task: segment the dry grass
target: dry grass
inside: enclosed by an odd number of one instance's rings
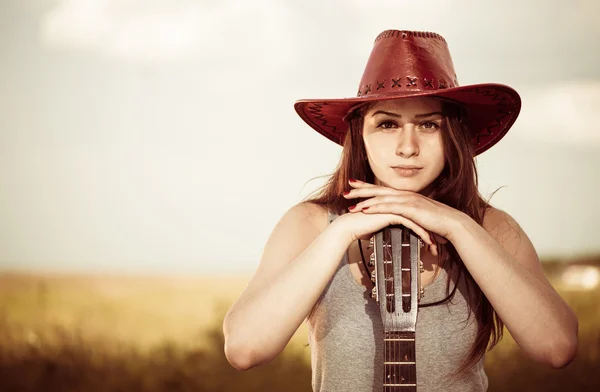
[[[310,391],[309,349],[302,345],[307,341],[305,328],[300,330],[281,356],[270,364],[247,372],[234,371],[224,357],[221,321],[228,304],[243,290],[247,281],[244,277],[227,279],[111,277],[5,275],[0,277],[0,390],[20,392],[89,391],[281,391]],[[578,314],[580,325],[580,347],[576,360],[563,370],[558,371],[545,368],[524,357],[507,332],[503,341],[486,358],[486,368],[490,381],[490,391],[596,391],[600,385],[600,314],[599,310],[600,288],[590,291],[570,291],[556,283],[556,287]],[[560,271],[560,265],[546,264],[547,273],[554,282]]]
[[[39,332],[55,326],[71,331],[78,330],[84,338],[119,340],[131,342],[143,349],[155,346],[166,340],[176,343],[188,342],[196,337],[199,331],[204,331],[214,323],[214,312],[219,303],[231,303],[245,287],[248,277],[236,277],[224,279],[123,276],[89,276],[67,275],[42,276],[19,274],[0,274],[0,312],[8,324],[23,326],[23,334],[28,330]]]

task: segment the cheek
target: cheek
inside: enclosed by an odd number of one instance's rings
[[[445,154],[443,148],[440,148],[435,160],[435,165],[440,173],[444,169],[445,165]]]
[[[445,154],[441,140],[436,140],[431,142],[428,146],[428,154],[429,158],[428,160],[431,167],[433,171],[440,173],[443,169],[445,165]]]
[[[383,133],[375,133],[367,136],[363,138],[367,154],[375,164],[382,164],[383,162],[387,162],[390,157],[393,159],[394,149],[390,147],[393,145],[393,141]]]

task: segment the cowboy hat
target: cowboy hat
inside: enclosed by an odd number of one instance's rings
[[[512,88],[503,84],[489,83],[459,86],[450,53],[445,39],[437,33],[397,30],[386,30],[377,36],[360,83],[356,97],[336,99],[303,99],[295,102],[294,107],[299,116],[309,125],[322,135],[341,145],[349,128],[346,117],[356,106],[370,102],[410,97],[426,97],[430,96],[454,101],[467,108],[469,114],[466,120],[467,125],[471,132],[476,155],[485,151],[498,142],[506,133],[515,121],[520,111],[521,101],[519,94]]]

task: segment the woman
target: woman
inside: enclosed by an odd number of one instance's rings
[[[339,166],[319,194],[289,209],[277,224],[266,245],[255,277],[224,319],[225,352],[230,363],[238,369],[247,369],[269,362],[278,355],[303,321],[307,322],[312,353],[313,391],[353,391],[382,390],[383,359],[381,353],[382,323],[377,303],[370,297],[371,288],[368,243],[374,233],[390,225],[401,224],[413,230],[426,245],[420,254],[425,270],[421,276],[425,294],[419,305],[416,333],[416,362],[417,388],[421,391],[486,391],[488,383],[482,364],[488,343],[491,349],[501,338],[504,324],[528,357],[557,369],[566,366],[576,354],[578,319],[545,278],[538,256],[528,237],[509,214],[494,208],[479,196],[474,157],[496,144],[513,124],[520,110],[520,96],[510,87],[491,83],[459,87],[445,39],[434,33],[388,30],[377,36],[355,99],[299,100],[294,107],[303,120],[320,133],[344,147]]]

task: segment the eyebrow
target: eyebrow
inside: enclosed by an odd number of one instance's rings
[[[389,116],[401,118],[403,116],[402,115],[395,113],[380,110],[373,113],[372,116],[374,116],[378,114],[384,114]],[[413,117],[418,118],[425,118],[430,117],[436,115],[443,115],[443,113],[441,112],[432,112],[430,113],[418,114]]]

